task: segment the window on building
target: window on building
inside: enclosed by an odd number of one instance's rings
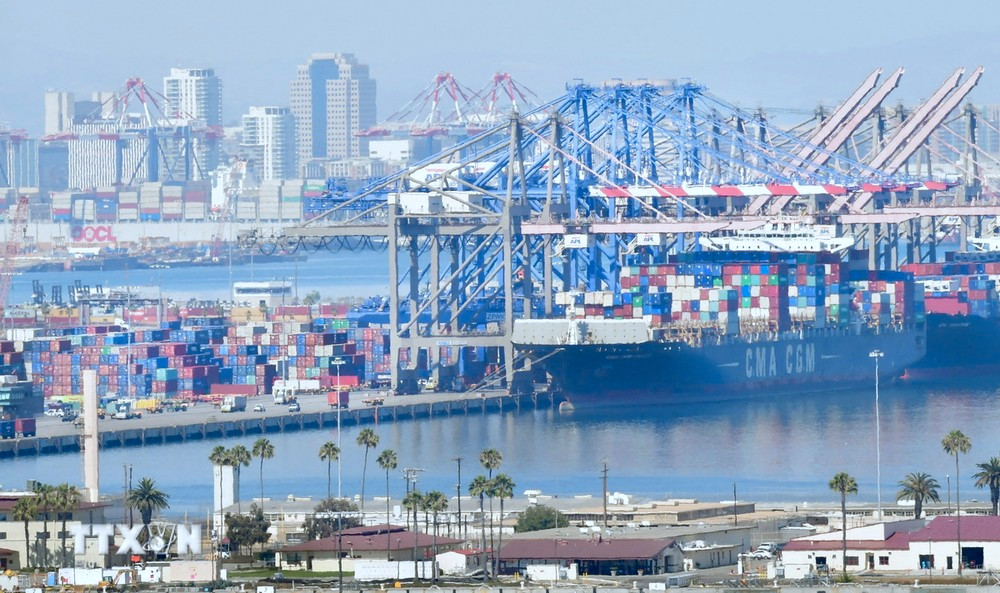
[[[817,556],[816,559],[816,565],[819,566],[826,566],[827,564],[827,558],[824,556]]]
[[[879,565],[882,566],[888,566],[889,564],[889,556],[879,556]]]
[[[859,557],[860,556],[846,556],[846,565],[849,566],[858,566],[860,562]]]
[[[920,569],[926,570],[934,568],[934,556],[929,554],[927,555],[919,555],[919,565]]]
[[[4,540],[7,539],[7,533],[5,532],[0,532],[0,540]]]

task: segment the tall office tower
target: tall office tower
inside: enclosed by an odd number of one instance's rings
[[[44,93],[44,132],[46,136],[69,131],[73,123],[75,106],[73,93],[69,92],[49,90]]]
[[[168,105],[166,115],[175,120],[186,120],[194,130],[201,126],[222,126],[222,83],[211,68],[198,69],[172,68],[169,76],[164,78],[164,92]],[[195,179],[206,178],[209,172],[215,170],[219,164],[219,156],[218,143],[194,137],[191,141],[197,162],[190,176]],[[182,160],[177,153],[179,149],[168,148],[164,151],[168,162]]]
[[[195,119],[203,121],[207,126],[222,126],[222,82],[215,74],[213,69],[194,69],[172,68],[170,75],[164,78],[164,94],[169,104],[169,112],[165,115],[186,119]]]
[[[241,143],[241,151],[247,153],[253,161],[260,180],[277,180],[295,177],[295,121],[290,108],[285,107],[265,106],[251,106],[248,114],[243,116],[243,135]]]
[[[376,82],[370,78],[368,66],[358,63],[354,54],[314,54],[306,65],[299,65],[296,79],[292,81],[290,89],[292,112],[296,119],[296,152],[300,169],[311,159],[336,159],[367,155],[360,138],[355,133],[376,123],[375,99],[376,95]]]

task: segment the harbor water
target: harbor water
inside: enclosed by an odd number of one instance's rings
[[[658,406],[614,405],[562,413],[552,409],[386,422],[374,428],[380,437],[379,449],[369,452],[366,496],[385,495],[385,475],[373,459],[386,446],[399,454],[399,469],[390,476],[390,495],[397,501],[403,496],[402,468],[422,468],[418,489],[455,493],[456,457],[463,456],[462,479],[465,486],[479,473],[478,452],[490,446],[503,452],[503,470],[515,480],[517,495],[529,488],[560,496],[601,495],[600,465],[607,460],[610,489],[650,498],[693,497],[708,501],[731,500],[734,483],[739,499],[763,502],[830,502],[836,498],[826,485],[835,472],[846,471],[857,479],[860,493],[852,500],[873,502],[876,498],[874,392],[829,392],[719,403]],[[948,479],[955,489],[954,460],[943,452],[940,439],[951,429],[960,429],[972,439],[972,451],[960,459],[962,499],[988,500],[989,492],[974,488],[975,464],[999,453],[1000,436],[995,429],[994,412],[1000,400],[997,387],[883,387],[880,396],[883,502],[894,505],[897,482],[910,472],[928,472],[940,482],[942,503]],[[106,494],[123,490],[123,465],[132,464],[134,477],[152,477],[171,497],[172,512],[204,513],[211,501],[212,485],[208,454],[221,440],[108,450],[101,455],[101,486]],[[322,443],[337,440],[336,429],[269,435],[277,455],[264,463],[266,497],[325,496],[328,465],[317,457]],[[71,454],[0,461],[0,486],[20,488],[29,478],[49,482],[82,480],[80,456]],[[351,426],[341,434],[344,496],[360,493],[365,450],[355,443],[359,427]],[[243,500],[259,495],[257,460],[242,471]],[[256,437],[225,440],[227,447],[241,442],[249,448]],[[337,492],[337,465],[333,464],[332,492]]]
[[[601,497],[600,462],[607,459],[610,489],[652,498],[693,497],[708,501],[731,499],[734,483],[739,499],[766,502],[828,502],[836,498],[826,485],[835,472],[846,471],[859,481],[858,501],[876,500],[874,385],[871,390],[785,395],[707,404],[634,404],[627,401],[565,413],[550,409],[400,421],[375,427],[381,439],[378,450],[368,452],[367,497],[385,494],[385,475],[374,462],[381,448],[396,450],[400,467],[423,468],[417,488],[455,493],[457,456],[463,457],[462,480],[465,487],[482,470],[477,461],[479,451],[492,446],[504,454],[503,470],[517,482],[516,494],[530,488],[561,496],[588,494]],[[882,386],[881,399],[882,498],[888,504],[894,504],[897,482],[910,472],[928,472],[940,482],[943,501],[949,479],[955,489],[954,460],[942,451],[940,440],[949,430],[960,429],[972,439],[972,451],[960,459],[962,499],[988,500],[989,493],[973,487],[974,465],[1000,453],[1000,436],[993,421],[1000,397],[997,385]],[[132,465],[134,477],[151,477],[169,494],[172,512],[204,513],[211,503],[212,482],[208,454],[220,441],[191,442],[103,451],[101,485],[107,495],[123,491],[123,466]],[[356,297],[388,293],[388,264],[385,252],[313,253],[306,262],[261,264],[232,267],[233,281],[284,279],[296,282],[299,297],[316,290],[325,298]],[[229,268],[222,266],[125,271],[28,273],[12,278],[12,303],[30,299],[32,280],[40,280],[48,295],[52,284],[68,284],[153,286],[177,300],[228,298]],[[323,442],[338,440],[334,429],[268,435],[277,450],[275,458],[264,463],[266,497],[325,496],[327,467],[316,454]],[[81,460],[77,454],[0,460],[0,487],[22,488],[27,480],[82,482]],[[342,431],[343,492],[350,497],[360,492],[365,450],[355,444],[358,428],[353,426]],[[242,471],[243,499],[259,495],[257,460]],[[390,477],[390,494],[397,502],[405,489],[400,470]],[[223,442],[227,447],[240,443],[250,447],[255,436]],[[337,489],[334,463],[333,492]]]

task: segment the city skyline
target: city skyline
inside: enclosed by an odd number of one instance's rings
[[[74,90],[80,93],[119,88],[130,75],[157,82],[174,67],[211,67],[226,84],[223,110],[226,124],[235,124],[251,105],[288,105],[288,83],[297,65],[315,52],[352,53],[371,68],[371,76],[379,81],[378,113],[390,114],[403,105],[440,71],[447,71],[476,89],[497,71],[508,71],[545,101],[577,77],[593,83],[610,78],[688,78],[708,86],[712,92],[749,106],[783,107],[806,110],[841,100],[874,66],[908,68],[898,99],[911,102],[927,96],[954,68],[986,65],[987,74],[972,100],[992,104],[1000,94],[1000,79],[991,76],[1000,45],[991,35],[992,18],[939,19],[930,30],[920,5],[898,1],[871,5],[848,1],[827,15],[790,1],[770,2],[767,7],[731,5],[724,16],[709,6],[652,5],[630,2],[619,6],[620,26],[593,5],[558,2],[542,6],[516,1],[501,15],[444,1],[429,7],[390,2],[374,7],[294,2],[289,10],[262,20],[235,17],[225,8],[182,1],[177,10],[203,17],[186,20],[187,34],[178,44],[176,28],[153,28],[116,0],[99,13],[71,6],[50,15],[40,6],[13,4],[7,10],[12,33],[0,41],[4,53],[23,57],[0,64],[0,76],[17,83],[0,89],[0,120],[38,135],[42,126],[42,97],[46,89]],[[337,17],[337,36],[327,41],[320,35],[287,35],[288,27],[300,27],[304,13],[316,15],[309,23]],[[249,39],[271,35],[280,43],[251,43],[222,47],[217,42],[228,20]],[[93,35],[88,23],[113,31],[144,27],[143,42],[124,44],[119,37]],[[985,17],[997,11],[989,2],[964,2],[954,9]],[[473,42],[462,42],[461,31],[492,30],[495,40],[475,34]],[[646,34],[632,22],[662,23],[661,34]],[[556,35],[535,34],[539,23],[551,23]],[[451,14],[454,26],[440,27],[432,24]],[[625,43],[608,42],[611,34],[627,36]],[[814,25],[821,16],[825,25],[822,31]]]

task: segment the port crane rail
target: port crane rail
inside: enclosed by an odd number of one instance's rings
[[[846,156],[840,148],[897,83],[902,72],[898,69],[879,89],[867,80],[835,118],[841,122],[801,137],[770,122],[764,113],[745,111],[693,84],[656,85],[645,82],[570,86],[563,95],[525,114],[512,113],[507,121],[338,201],[321,217],[272,235],[252,231],[239,236],[245,246],[276,244],[315,247],[332,238],[383,236],[388,244],[392,373],[396,386],[410,369],[400,369],[401,350],[410,350],[411,366],[423,349],[432,368],[438,368],[443,347],[488,346],[501,350],[507,386],[516,384],[515,356],[510,340],[514,318],[552,313],[557,289],[616,290],[620,268],[630,262],[657,261],[670,250],[688,250],[692,233],[733,231],[761,227],[772,215],[746,209],[761,196],[812,215],[826,214],[846,228],[868,228],[870,258],[884,265],[899,255],[895,249],[905,237],[919,236],[925,220],[948,216],[999,216],[1000,205],[981,205],[974,211],[958,204],[949,212],[927,201],[953,184],[908,175],[905,169],[883,170],[874,163],[896,163],[903,152],[867,162]],[[942,120],[931,116],[912,126],[908,138],[929,134]],[[866,193],[878,198],[846,213],[832,206],[853,203]],[[914,141],[894,143],[909,149]]]

